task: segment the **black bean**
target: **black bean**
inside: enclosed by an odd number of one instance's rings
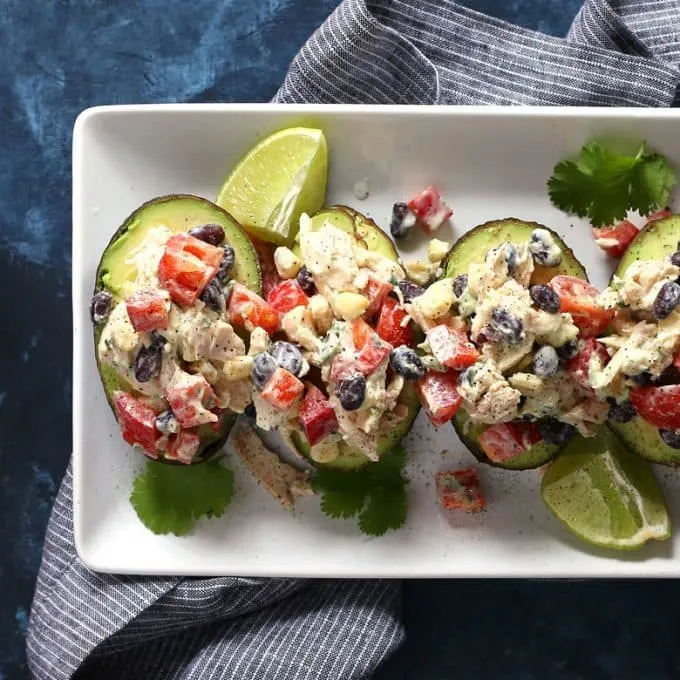
[[[527,413],[518,418],[518,422],[536,423],[538,420],[537,416],[533,415],[534,414]],[[519,406],[522,407],[526,401],[526,397],[520,397],[520,402]],[[524,403],[521,401],[524,400]]]
[[[661,372],[661,373],[654,381],[654,385],[662,386],[680,384],[680,370],[675,366],[671,364]]]
[[[416,224],[416,220],[415,216],[406,203],[397,202],[393,205],[391,222],[390,223],[390,232],[395,239],[400,239],[406,236]]]
[[[577,340],[573,339],[555,349],[561,361],[567,361],[575,357],[579,352],[579,344]]]
[[[151,346],[155,348],[159,348],[162,350],[167,343],[167,339],[156,330],[150,332]]]
[[[455,277],[453,284],[453,289],[456,296],[458,299],[462,296],[468,285],[468,274],[462,274]]]
[[[672,430],[660,429],[659,431],[660,437],[664,444],[672,448],[676,449],[680,449],[680,431],[676,430]]]
[[[552,346],[544,345],[535,353],[533,361],[533,372],[540,377],[548,377],[556,374],[559,368],[559,357],[556,350]]]
[[[549,417],[541,419],[537,424],[537,427],[542,438],[548,444],[560,445],[565,443],[574,436],[576,435],[577,431],[575,427],[569,424],[559,421],[554,418]]]
[[[534,260],[538,265],[549,267],[555,267],[559,265],[562,259],[561,252],[550,233],[544,229],[534,229],[531,234],[529,244],[529,249]]]
[[[671,257],[670,259],[672,264],[676,266],[680,267],[680,251],[676,251]]]
[[[245,407],[244,414],[247,418],[254,419],[255,419],[257,414],[256,412],[256,408],[252,402]]]
[[[548,313],[555,314],[559,312],[560,306],[560,297],[552,288],[546,285],[539,284],[530,287],[529,292],[532,300],[540,310]]]
[[[649,371],[644,371],[636,375],[632,376],[633,381],[639,385],[645,387],[654,385],[655,380]]]
[[[359,409],[364,402],[366,390],[366,380],[364,376],[359,374],[350,378],[340,380],[335,389],[335,394],[339,400],[344,410],[349,411],[353,411]]]
[[[390,365],[395,372],[407,380],[416,380],[424,376],[426,372],[425,366],[420,358],[414,350],[407,346],[403,345],[396,348],[392,351],[390,358]]]
[[[149,347],[143,346],[139,350],[135,360],[134,372],[137,382],[142,383],[147,382],[158,375],[160,372],[162,360],[162,347],[152,344]]]
[[[519,254],[516,247],[510,243],[506,243],[503,247],[503,254],[509,275],[513,275],[516,270],[519,258]]]
[[[297,275],[297,281],[303,291],[306,295],[311,296],[316,293],[316,287],[312,276],[304,265],[299,271]]]
[[[218,246],[223,243],[225,236],[224,228],[218,224],[207,224],[192,228],[189,232],[190,235],[202,241],[214,246]]]
[[[93,295],[90,306],[90,316],[93,323],[98,325],[106,321],[110,313],[112,305],[112,295],[108,292],[102,289]]]
[[[520,343],[525,339],[525,335],[522,322],[519,318],[512,314],[501,308],[496,308],[492,312],[490,325],[487,328],[487,334],[493,340],[506,343],[510,345],[515,345]]]
[[[221,284],[216,275],[208,284],[199,297],[206,305],[210,309],[218,313],[223,313],[226,308],[226,301],[224,292]]]
[[[157,415],[155,423],[156,429],[162,433],[168,435],[180,433],[179,432],[181,428],[179,423],[172,410],[169,409]]]
[[[263,390],[269,380],[277,369],[278,365],[273,356],[265,351],[254,356],[253,367],[251,371],[251,378],[254,384],[259,390]]]
[[[220,282],[224,283],[228,277],[229,273],[234,265],[235,257],[234,249],[231,246],[227,245],[223,247],[224,255],[216,273],[216,277]]]
[[[408,303],[425,292],[424,288],[414,283],[407,280],[401,280],[397,284],[404,298],[404,301]]]
[[[680,302],[680,285],[675,282],[665,282],[661,288],[652,306],[652,313],[655,318],[661,320],[667,318],[674,310]]]
[[[622,423],[628,422],[634,418],[637,413],[635,408],[631,402],[626,400],[620,403],[615,403],[611,405],[607,417],[611,422]]]
[[[303,365],[303,356],[301,350],[297,345],[284,341],[276,341],[270,349],[270,353],[280,367],[285,369],[297,376],[301,377]]]

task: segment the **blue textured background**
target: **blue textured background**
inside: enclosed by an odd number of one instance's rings
[[[49,510],[70,452],[71,349],[70,274],[70,145],[73,120],[80,110],[95,104],[176,101],[267,101],[274,93],[297,49],[335,6],[335,0],[221,0],[110,2],[103,0],[4,0],[0,14],[0,209],[0,307],[5,312],[0,326],[0,642],[0,680],[27,677],[23,638]],[[380,678],[431,680],[466,678],[485,680],[632,678],[663,680],[680,676],[674,618],[667,609],[677,588],[675,583],[412,582],[406,585],[404,609],[408,642],[379,673]],[[564,35],[581,2],[577,0],[467,0],[466,5],[548,33]]]

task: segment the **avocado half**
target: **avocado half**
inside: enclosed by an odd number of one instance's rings
[[[95,293],[104,289],[112,295],[114,305],[120,301],[125,281],[133,279],[135,275],[134,265],[126,261],[129,252],[141,243],[149,229],[160,226],[168,227],[175,233],[186,232],[197,226],[210,223],[222,225],[225,232],[225,243],[234,248],[235,256],[232,277],[249,288],[259,293],[261,289],[261,274],[257,255],[250,241],[234,218],[223,209],[203,198],[191,195],[168,195],[148,201],[133,212],[116,231],[103,253],[96,274]],[[214,431],[209,424],[200,426],[197,431],[201,439],[201,444],[194,463],[203,462],[217,453],[228,436],[236,419],[236,414],[228,413],[223,416],[220,430]],[[112,396],[114,391],[121,390],[135,394],[131,386],[110,367],[101,361],[99,355],[99,339],[103,326],[94,326],[94,339],[97,367],[108,402],[115,414]],[[160,463],[179,464],[174,461],[159,459]]]
[[[370,251],[376,252],[394,261],[398,261],[398,254],[390,238],[373,221],[352,208],[336,204],[319,212],[311,217],[311,230],[320,229],[323,224],[329,222],[337,228],[348,233],[363,247]],[[408,407],[408,414],[395,428],[380,438],[377,447],[378,456],[384,456],[408,434],[420,409],[420,400],[412,384],[406,383],[398,402]],[[346,444],[340,443],[341,455],[330,463],[322,464],[312,461],[315,466],[343,470],[356,470],[371,462],[362,452],[353,449]],[[288,441],[292,442],[299,453],[310,460],[310,446],[302,429],[288,426],[286,433]],[[299,253],[299,245],[297,241],[292,248]]]
[[[534,229],[540,228],[548,231],[562,251],[562,261],[559,266],[551,268],[537,266],[532,277],[532,284],[546,283],[558,275],[568,275],[588,280],[585,269],[559,235],[547,227],[535,222],[528,222],[513,217],[487,222],[472,229],[459,239],[451,248],[442,263],[443,272],[441,278],[453,278],[468,271],[470,264],[483,262],[488,251],[504,242],[508,241],[516,245],[526,242]],[[479,462],[496,467],[513,470],[531,469],[542,466],[554,458],[562,447],[541,442],[533,446],[519,456],[504,463],[493,462],[486,456],[479,443],[479,437],[489,427],[472,423],[466,413],[461,408],[452,421],[455,430],[461,440]]]
[[[622,276],[633,262],[640,260],[659,260],[677,251],[680,238],[680,215],[673,215],[667,218],[653,222],[640,231],[631,243],[619,262],[615,275]],[[680,450],[668,446],[661,439],[657,428],[637,416],[627,423],[608,423],[609,427],[619,436],[630,449],[642,457],[654,462],[670,466],[680,466]]]

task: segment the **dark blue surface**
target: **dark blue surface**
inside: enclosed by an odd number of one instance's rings
[[[70,276],[70,150],[72,122],[79,111],[94,104],[175,101],[266,101],[273,95],[298,47],[335,6],[335,0],[194,0],[190,3],[143,0],[133,4],[88,0],[4,0],[0,14],[0,126],[3,152],[0,168],[0,304],[5,312],[0,328],[0,551],[0,680],[27,677],[23,638],[49,510],[70,452],[71,347]],[[676,583],[545,583],[415,582],[406,584],[404,610],[408,640],[379,674],[380,678],[435,680],[454,678],[491,679],[552,679],[637,678],[661,680],[680,676],[680,654],[676,653],[673,601],[679,587]],[[466,5],[554,35],[564,35],[580,3],[576,0],[467,0]]]

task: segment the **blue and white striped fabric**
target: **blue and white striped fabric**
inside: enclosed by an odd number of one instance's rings
[[[183,680],[329,680],[366,678],[402,640],[404,633],[399,618],[399,586],[395,582],[224,578],[200,579],[121,577],[91,573],[78,561],[73,544],[71,474],[68,470],[51,516],[28,632],[28,660],[35,679],[58,680],[69,678]],[[510,104],[672,106],[678,99],[680,48],[680,0],[587,0],[565,40],[533,33],[484,16],[445,0],[345,0],[299,52],[275,100],[279,102],[335,102],[441,104]]]

